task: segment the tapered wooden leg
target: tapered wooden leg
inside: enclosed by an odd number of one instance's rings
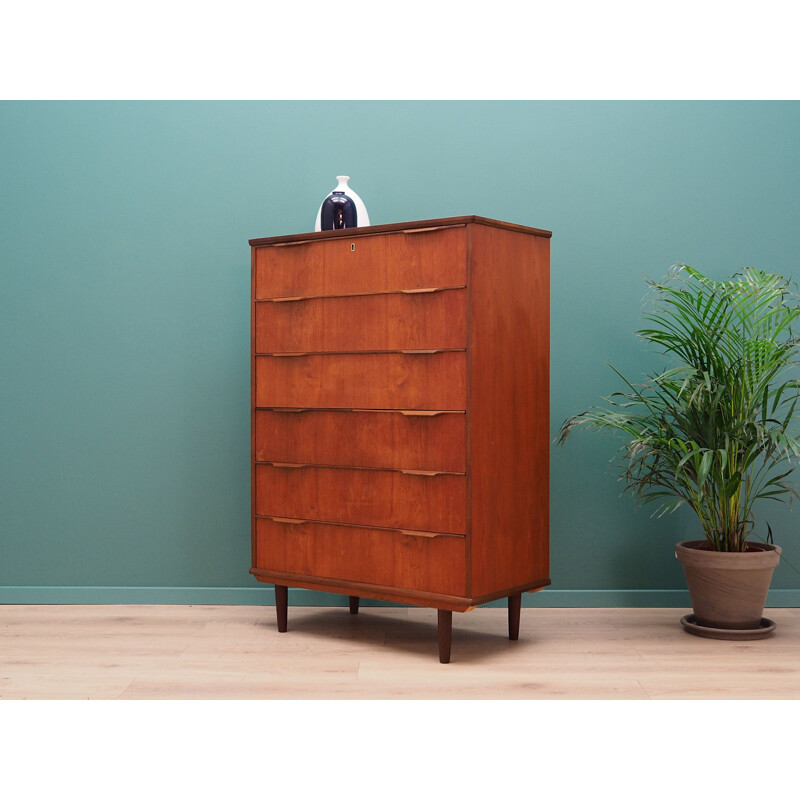
[[[438,612],[438,636],[439,658],[440,662],[445,664],[450,662],[451,643],[452,633],[452,611],[444,610],[439,609]]]
[[[521,598],[521,594],[515,594],[508,597],[508,631],[510,640],[518,640],[520,623]]]
[[[350,614],[358,614],[359,608],[359,602],[360,598],[357,596],[349,596],[349,602]]]
[[[275,598],[277,617],[277,626],[279,632],[287,632],[288,603],[288,587],[279,585],[275,585]]]

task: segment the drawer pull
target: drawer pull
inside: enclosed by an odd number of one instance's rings
[[[409,536],[423,538],[435,538],[444,534],[437,533],[424,531],[408,530],[398,529],[398,532],[405,536]]]
[[[384,354],[399,353],[405,355],[427,355],[448,352],[464,352],[464,349],[456,349],[440,348],[438,349],[379,350],[352,350],[330,351],[290,352],[256,353],[257,356],[280,357],[286,358],[291,357],[301,357],[315,355],[357,355]]]
[[[423,355],[434,354],[444,352],[448,352],[443,349],[420,349],[418,350],[401,350],[400,353],[407,355]]]
[[[288,247],[299,246],[307,244],[307,240],[302,240],[300,241],[294,241],[277,243],[271,246],[275,247]]]
[[[409,469],[400,469],[401,473],[405,475],[410,475],[428,477],[433,477],[445,474],[444,472],[434,471],[415,470]]]
[[[292,518],[288,518],[272,516],[268,518],[275,522],[284,524],[297,525],[307,524],[307,520]]]
[[[256,302],[263,303],[285,303],[315,300],[346,299],[369,297],[381,297],[399,294],[411,295],[416,294],[441,292],[446,290],[463,289],[465,285],[457,285],[453,286],[416,288],[395,290],[396,289],[365,292],[352,292],[341,294],[322,294],[298,296],[292,296],[265,298],[256,298]]]
[[[274,467],[279,468],[295,469],[306,468],[312,465],[307,464],[287,463],[279,462],[265,462]]]
[[[405,235],[413,235],[441,230],[453,227],[464,227],[458,225],[452,226],[437,226],[421,228],[406,229],[401,232]]]
[[[463,411],[427,410],[415,410],[411,409],[397,410],[386,410],[386,413],[397,413],[406,416],[429,417],[454,413],[463,414]],[[308,412],[314,409],[302,407],[272,407],[264,410],[279,413],[299,413]],[[354,408],[350,409],[316,409],[317,410],[332,410],[355,413],[361,412],[374,413],[383,413],[384,409],[367,409]]]

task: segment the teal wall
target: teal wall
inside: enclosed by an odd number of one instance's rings
[[[552,230],[552,427],[619,387],[606,361],[637,377],[654,363],[633,334],[640,322],[645,275],[661,277],[672,263],[684,260],[721,278],[748,264],[800,276],[800,104],[760,102],[68,102],[0,104],[0,602],[271,602],[271,591],[249,576],[249,239],[312,229],[317,207],[339,173],[349,173],[375,224],[473,213]],[[613,439],[577,434],[563,450],[552,450],[552,588],[527,599],[533,605],[686,605],[688,601],[672,545],[699,532],[686,513],[655,521],[624,497],[608,462],[618,446]],[[764,510],[789,560],[800,567],[800,513],[777,505]],[[800,576],[784,563],[775,574],[771,605],[800,605]],[[339,602],[335,596],[297,593],[292,602]]]

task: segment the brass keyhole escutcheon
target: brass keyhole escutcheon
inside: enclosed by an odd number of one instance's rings
[[[351,252],[354,252],[355,250],[355,243],[351,243]]]

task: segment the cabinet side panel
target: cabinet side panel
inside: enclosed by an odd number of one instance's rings
[[[471,595],[475,597],[549,579],[549,238],[475,224],[472,229],[469,285],[471,294],[468,354],[470,361],[470,398],[468,418],[471,458],[470,468],[471,492]]]

